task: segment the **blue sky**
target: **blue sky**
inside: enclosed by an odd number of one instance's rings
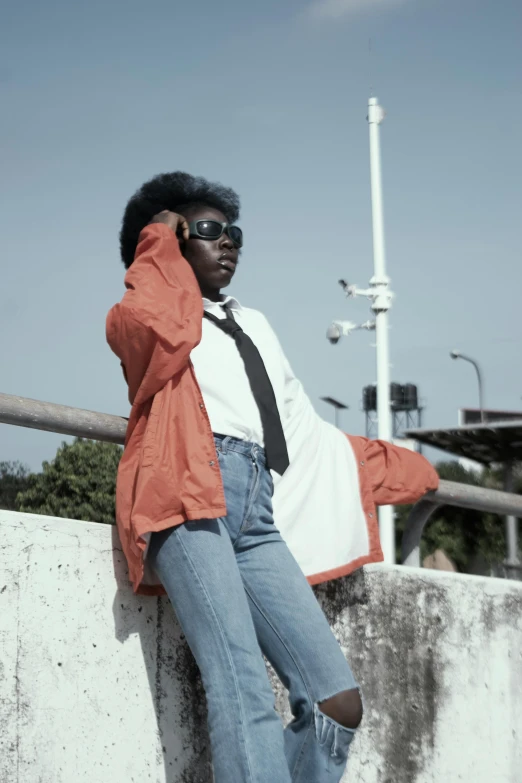
[[[353,434],[365,431],[360,404],[362,387],[376,379],[372,335],[359,332],[332,348],[324,337],[331,319],[367,320],[368,302],[346,302],[336,281],[341,276],[365,286],[372,272],[371,224],[366,106],[371,85],[388,113],[381,130],[388,271],[396,297],[391,315],[390,341],[394,380],[417,383],[426,406],[425,422],[429,427],[455,424],[458,407],[477,403],[476,381],[471,366],[450,361],[449,352],[455,346],[481,360],[486,380],[486,403],[491,407],[522,408],[520,290],[521,153],[522,6],[515,0],[265,0],[181,3],[108,0],[85,3],[21,1],[4,9],[0,36],[2,285],[0,291],[2,392],[126,415],[129,409],[118,363],[104,342],[104,314],[123,292],[117,237],[125,201],[144,180],[161,171],[180,169],[223,181],[241,192],[246,243],[240,273],[230,290],[245,304],[262,309],[275,327],[288,356],[320,413],[332,418],[319,396],[332,395],[352,406],[341,422]],[[34,468],[53,455],[63,437],[0,425],[0,459],[21,459]]]

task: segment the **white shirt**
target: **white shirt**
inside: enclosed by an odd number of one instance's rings
[[[252,392],[243,361],[233,338],[225,333],[207,318],[203,318],[201,342],[190,354],[213,432],[264,445],[263,431],[259,410]],[[278,385],[277,364],[283,369],[280,351],[273,344],[272,332],[264,316],[257,311],[242,307],[235,298],[228,296],[220,303],[203,298],[204,309],[222,320],[225,316],[224,304],[230,308],[238,324],[250,336],[261,355],[273,386]]]
[[[348,439],[336,428],[322,420],[314,410],[301,384],[295,377],[276,336],[264,315],[258,311],[243,307],[231,296],[219,304],[204,300],[204,308],[218,317],[225,317],[223,305],[228,304],[238,323],[252,339],[261,354],[274,390],[289,452],[290,464],[283,477],[273,473],[275,489],[273,500],[275,522],[306,575],[312,576],[341,568],[348,562],[367,555],[370,549],[367,522],[360,497],[358,464]],[[202,342],[192,351],[191,356],[213,431],[253,442],[262,443],[262,427],[257,406],[253,397],[243,363],[233,339],[204,317]]]

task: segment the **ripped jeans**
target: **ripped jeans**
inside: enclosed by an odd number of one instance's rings
[[[209,727],[215,783],[338,783],[342,777],[354,731],[338,724],[321,712],[319,704],[337,693],[357,687],[352,672],[307,581],[273,523],[271,496],[274,489],[263,451],[259,446],[227,437],[215,436],[229,514],[225,518],[187,522],[151,536],[148,557],[165,587],[200,670],[207,698]],[[274,706],[274,699],[262,653],[272,664],[288,692],[293,719],[284,730]]]

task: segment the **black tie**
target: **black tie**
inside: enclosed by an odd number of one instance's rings
[[[263,428],[267,461],[268,467],[282,476],[289,464],[288,451],[274,392],[262,358],[257,348],[251,339],[236,322],[230,309],[225,307],[226,319],[220,319],[208,312],[204,311],[204,316],[213,322],[223,331],[234,339],[240,355],[243,360],[246,372],[254,398],[258,407]]]

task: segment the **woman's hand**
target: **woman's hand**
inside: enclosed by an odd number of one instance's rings
[[[177,236],[181,237],[185,240],[189,240],[189,228],[188,223],[183,216],[168,210],[163,210],[163,211],[155,215],[149,223],[162,223],[170,227]]]

